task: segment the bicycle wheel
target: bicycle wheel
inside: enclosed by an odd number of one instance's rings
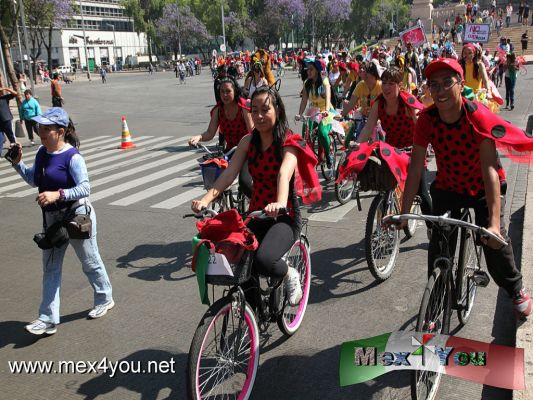
[[[477,271],[481,270],[480,262],[481,252],[481,247],[475,245],[475,235],[470,231],[466,229],[461,229],[460,242],[460,248],[457,271],[456,284],[457,302],[459,307],[457,313],[460,324],[464,326],[467,322],[471,314],[477,290],[477,285],[474,280],[474,276]]]
[[[294,267],[300,274],[300,282],[303,294],[299,304],[296,306],[290,306],[286,300],[284,303],[283,310],[278,317],[277,321],[280,329],[283,333],[289,336],[293,335],[299,328],[303,320],[309,298],[311,277],[311,269],[310,248],[306,237],[302,235],[299,240],[295,242],[287,254],[286,259],[290,267]]]
[[[331,181],[335,178],[336,170],[336,157],[337,147],[335,139],[331,134],[330,137],[330,146],[329,150],[328,155],[331,161],[330,167],[326,161],[327,157],[324,153],[324,151],[318,142],[318,136],[315,136],[313,148],[317,149],[316,154],[322,154],[322,161],[320,165],[322,175],[327,182]],[[321,159],[319,156],[319,160]]]
[[[340,157],[339,161],[337,165],[335,176],[335,193],[336,197],[340,204],[345,204],[351,200],[354,191],[356,187],[356,183],[355,176],[351,179],[347,179],[337,182],[339,175],[339,166],[343,164],[347,156],[345,152],[343,152]]]
[[[204,399],[233,398],[241,400],[249,398],[252,390],[259,362],[259,331],[254,313],[246,303],[243,321],[240,314],[240,310],[233,306],[231,297],[224,297],[213,304],[207,311],[197,328],[190,347],[187,368],[187,386],[189,398],[197,400]]]
[[[408,220],[408,222],[407,227],[404,228],[404,232],[405,236],[409,239],[414,236],[418,224],[418,220]],[[410,213],[415,214],[421,214],[421,200],[419,196],[416,196],[411,207]]]
[[[382,222],[382,218],[389,214],[397,214],[399,211],[396,203],[392,198],[391,191],[378,194],[373,200],[370,207],[366,223],[365,236],[365,250],[367,263],[372,274],[377,281],[384,281],[389,277],[394,269],[397,256],[399,252],[399,234],[397,230],[393,228],[389,229],[383,227]]]
[[[449,334],[449,326],[450,298],[447,292],[446,274],[443,274],[441,269],[437,267],[429,279],[425,289],[420,308],[416,328],[416,332]],[[411,395],[413,400],[435,400],[442,376],[441,373],[425,370],[414,370],[411,375]]]

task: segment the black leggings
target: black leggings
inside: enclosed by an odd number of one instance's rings
[[[498,250],[482,245],[488,270],[497,285],[507,291],[510,296],[516,294],[522,287],[522,276],[515,264],[513,250],[510,239],[507,234],[504,221],[505,199],[504,195],[505,189],[502,187],[502,192],[500,216],[500,233],[508,243],[508,245]],[[441,215],[450,210],[453,218],[460,218],[460,209],[466,207],[474,209],[475,215],[475,222],[478,226],[487,227],[489,214],[487,204],[485,198],[477,198],[437,189],[432,184],[431,191],[433,202],[433,207],[434,215]],[[428,254],[428,274],[431,274],[434,259],[439,253],[438,238],[434,229],[433,234],[429,245]],[[451,240],[452,245],[457,242],[457,229]],[[455,246],[451,245],[450,251],[454,251]]]
[[[28,134],[29,139],[33,142],[34,141],[34,137],[33,133],[38,134],[38,130],[37,126],[38,126],[37,122],[32,120],[24,120],[26,129]]]
[[[277,218],[277,220],[262,220],[256,219],[252,220],[248,223],[248,227],[255,235],[260,244],[255,254],[254,263],[254,270],[260,274],[266,276],[278,278],[282,278],[287,274],[288,268],[286,263],[282,258],[285,253],[291,248],[299,231],[297,222],[288,216],[284,215]]]

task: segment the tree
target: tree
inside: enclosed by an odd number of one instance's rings
[[[134,20],[135,30],[139,35],[142,32],[146,33],[148,44],[148,52],[150,63],[152,59],[152,45],[157,39],[157,34],[155,25],[155,21],[159,19],[162,15],[162,11],[165,4],[165,0],[122,0],[121,4],[125,7],[125,13]]]
[[[258,18],[258,22],[256,26],[255,36],[261,44],[265,47],[272,43],[278,43],[280,38],[284,38],[285,43],[289,42],[289,35],[294,27],[302,23],[304,17],[306,13],[306,9],[303,0],[265,0],[263,10]]]
[[[15,90],[19,93],[19,85],[13,65],[10,48],[13,37],[15,31],[16,23],[19,17],[18,9],[15,11],[11,2],[1,1],[0,4],[0,36],[1,50],[4,58],[7,74],[13,88]],[[1,76],[0,78],[0,85],[6,85]],[[20,106],[21,96],[17,96],[17,102]]]
[[[166,5],[163,9],[163,16],[156,21],[157,31],[159,37],[164,45],[172,49],[176,60],[178,55],[181,51],[181,46],[187,48],[202,47],[200,46],[208,37],[207,29],[204,24],[196,18],[188,6],[179,6],[175,3]]]

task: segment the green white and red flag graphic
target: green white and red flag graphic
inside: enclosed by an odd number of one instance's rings
[[[340,385],[343,386],[365,382],[391,371],[404,370],[423,370],[436,372],[487,385],[514,390],[524,390],[524,349],[499,345],[446,335],[401,331],[397,331],[378,336],[344,343],[341,347],[340,368]]]

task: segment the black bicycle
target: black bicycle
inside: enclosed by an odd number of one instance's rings
[[[209,150],[205,145],[197,145],[194,147],[203,149],[205,153],[202,158],[198,160],[201,170],[204,187],[206,191],[210,190],[224,169],[220,164],[220,161],[228,161],[236,150],[236,146],[225,153],[220,147],[213,151]],[[212,208],[216,208],[219,213],[234,208],[241,214],[247,210],[249,205],[249,199],[237,183],[228,188],[213,201]]]
[[[443,334],[449,334],[451,311],[456,310],[461,327],[466,324],[471,314],[478,286],[485,287],[491,282],[488,274],[482,269],[479,237],[492,238],[505,247],[507,243],[485,228],[473,224],[469,209],[463,209],[459,219],[450,218],[450,211],[441,216],[432,216],[416,214],[405,214],[389,217],[394,224],[404,220],[409,220],[431,222],[434,235],[438,235],[438,242],[439,250],[433,265],[433,270],[425,289],[419,311],[416,327],[416,332]],[[428,371],[413,371],[411,381],[411,394],[413,400],[432,400],[436,398],[442,374],[436,372]],[[459,237],[459,247],[457,248],[457,237]]]

